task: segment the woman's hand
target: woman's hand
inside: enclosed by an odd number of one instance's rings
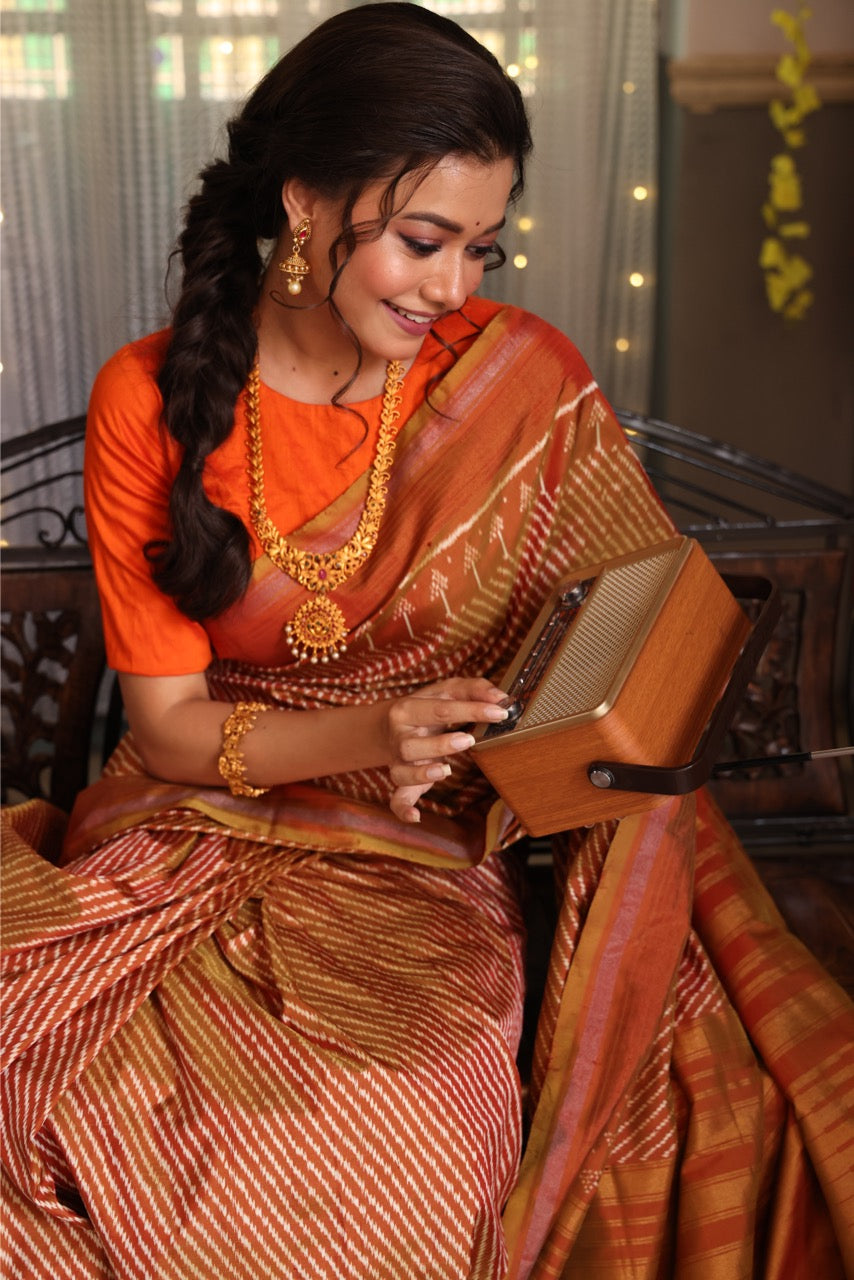
[[[389,768],[395,788],[391,802],[392,813],[405,822],[419,821],[418,800],[434,783],[450,773],[450,760],[473,745],[474,738],[460,727],[506,720],[506,712],[499,704],[505,695],[486,679],[457,677],[426,686],[412,695],[365,705],[299,711],[280,709],[260,717],[239,743],[249,784],[264,788],[361,769]],[[153,775],[168,781],[209,786],[223,786],[218,767],[224,721],[234,705],[210,699],[204,672],[186,676],[155,676],[121,675],[121,687],[129,724],[146,769]]]
[[[486,679],[457,677],[438,682],[388,704],[388,733],[393,762],[389,770],[395,787],[390,804],[392,812],[404,822],[414,823],[421,819],[416,802],[437,782],[451,773],[450,759],[473,746],[475,740],[470,733],[461,731],[461,726],[504,721],[508,712],[499,704],[506,695]]]

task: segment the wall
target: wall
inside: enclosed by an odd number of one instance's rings
[[[805,26],[814,61],[808,74],[824,103],[805,120],[807,144],[796,153],[810,234],[801,250],[813,269],[814,304],[801,321],[785,321],[769,308],[758,257],[765,230],[760,211],[766,196],[770,159],[784,147],[766,109],[770,98],[784,93],[772,74],[778,56],[792,48],[770,20],[773,0],[686,0],[665,10],[663,28],[662,238],[660,252],[658,357],[653,406],[655,414],[750,450],[836,488],[854,493],[854,259],[851,229],[854,223],[854,9],[849,0],[825,0]]]
[[[796,14],[798,5],[792,0],[735,0],[677,0],[665,7],[665,23],[670,53],[678,57],[739,52],[744,53],[780,53],[788,47],[779,29],[770,22],[771,9],[780,8]],[[854,8],[849,0],[818,0],[810,6],[812,11],[806,27],[810,47],[814,54],[839,52],[841,48],[854,49]]]

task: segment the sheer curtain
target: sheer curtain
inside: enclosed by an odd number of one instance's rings
[[[321,19],[351,4],[334,0],[2,0],[2,242],[3,418],[6,437],[83,411],[96,369],[118,345],[166,322],[165,267],[196,172],[222,144],[222,125],[266,67]],[[656,0],[430,0],[428,6],[463,23],[517,74],[531,108],[536,148],[526,193],[504,238],[508,265],[487,278],[486,292],[537,311],[575,339],[613,403],[645,410],[652,362],[656,138]]]

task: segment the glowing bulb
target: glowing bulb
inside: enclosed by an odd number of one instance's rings
[[[533,219],[529,216],[521,216],[517,221],[518,228],[521,232],[526,233],[532,229],[534,224]]]
[[[642,201],[648,198],[649,192],[648,188],[642,185],[638,185],[633,189],[632,196],[638,201]]]
[[[636,91],[636,86],[634,82],[628,80],[622,83],[622,89],[625,94],[630,95]]]
[[[506,69],[507,75],[512,78],[517,78],[520,74],[520,67],[514,63],[510,63]]]
[[[226,40],[220,42],[219,47],[220,53],[227,55],[231,54],[234,50],[233,42]]]
[[[523,254],[516,254],[513,259],[513,266],[520,270],[526,268],[528,264],[527,256]]]
[[[631,287],[640,288],[644,283],[644,276],[639,272],[632,272],[629,276],[629,283],[633,286]]]
[[[535,55],[530,55],[525,58],[525,67],[530,70],[535,70],[538,66],[538,57]]]
[[[623,353],[629,350],[630,344],[626,338],[620,337],[615,342],[615,347],[617,351]]]

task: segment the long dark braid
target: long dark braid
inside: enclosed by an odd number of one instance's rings
[[[252,318],[264,265],[258,247],[259,231],[245,162],[235,155],[242,131],[237,120],[229,127],[230,158],[212,163],[201,175],[201,191],[190,201],[178,249],[184,270],[181,293],[173,312],[172,337],[158,377],[167,427],[185,451],[170,494],[171,542],[147,547],[155,581],[189,617],[200,620],[217,615],[244,592],[250,575],[250,539],[239,517],[209,501],[201,480],[205,459],[228,438],[233,426],[234,407],[251,367],[257,344]],[[271,203],[267,236],[275,235],[276,205]]]
[[[532,144],[520,91],[488,51],[454,23],[412,3],[372,3],[338,14],[314,30],[266,75],[228,128],[228,154],[202,171],[200,189],[190,202],[176,253],[184,267],[180,295],[173,314],[172,335],[159,376],[165,426],[184,450],[170,496],[171,540],[146,547],[155,581],[189,617],[200,621],[222,612],[244,594],[251,572],[249,535],[238,516],[211,503],[201,483],[205,460],[232,432],[236,402],[247,380],[257,346],[253,318],[265,265],[258,243],[277,239],[285,223],[280,191],[286,178],[297,178],[350,211],[367,183],[383,179],[389,184],[382,220],[391,214],[392,195],[404,174],[425,168],[450,154],[468,155],[487,163],[511,156],[515,165],[514,199],[522,189],[524,162]],[[347,216],[332,255],[342,250],[344,266],[356,244],[355,232]],[[333,260],[333,290],[343,263]],[[454,110],[436,109],[451,102]]]

